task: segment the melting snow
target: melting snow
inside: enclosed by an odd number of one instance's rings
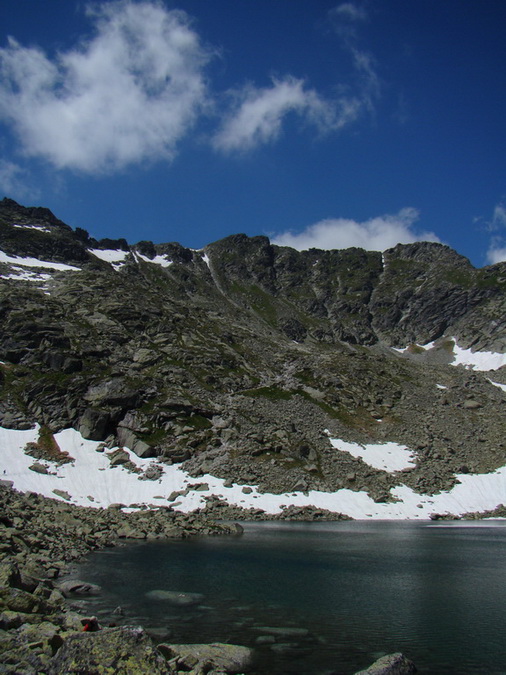
[[[15,228],[28,229],[32,229],[40,231],[46,233],[51,233],[50,229],[43,226],[31,225],[25,225],[15,224],[13,225]]]
[[[482,351],[473,351],[470,349],[466,349],[459,347],[455,338],[452,339],[454,343],[453,352],[454,359],[451,364],[455,366],[462,365],[469,369],[475,369],[479,371],[487,371],[499,369],[506,364],[506,353],[501,353]],[[415,345],[428,351],[434,348],[436,342],[431,342],[424,345]],[[409,348],[409,346],[401,349],[397,348],[391,348],[398,353],[405,353]]]
[[[30,267],[46,268],[58,271],[80,271],[80,268],[62,263],[50,262],[27,257],[26,258],[14,256],[10,256],[0,250],[0,262]]]
[[[371,444],[363,446],[358,444],[331,438],[330,441],[333,447],[351,454],[355,457],[362,458],[364,462],[377,469],[391,472],[400,471],[406,468],[414,467],[416,463],[413,459],[413,453],[405,447],[393,442],[382,444]]]
[[[455,341],[454,352],[455,357],[452,365],[463,365],[468,368],[483,371],[495,370],[505,365],[506,365],[506,354],[483,351],[477,351],[473,352],[469,349],[461,349]]]
[[[124,261],[129,252],[121,250],[101,249],[89,249],[89,252],[95,256],[107,262],[111,263]]]
[[[11,266],[11,273],[7,275],[0,275],[0,278],[13,280],[20,281],[29,281],[33,282],[46,281],[51,278],[51,275],[46,273],[39,273],[25,269],[15,266]]]
[[[493,381],[489,379],[489,382],[495,386],[506,392],[506,385],[504,384],[498,383]]]
[[[146,262],[151,263],[157,264],[163,267],[167,267],[171,265],[172,261],[168,260],[165,256],[160,255],[156,255],[153,259],[151,259],[137,252],[134,254],[139,258]]]
[[[477,475],[458,475],[459,483],[452,490],[432,496],[419,494],[403,484],[394,488],[390,492],[398,501],[391,503],[375,503],[366,493],[343,489],[331,493],[316,491],[279,494],[260,494],[255,486],[234,485],[225,489],[223,480],[207,474],[197,479],[190,477],[182,468],[160,464],[164,474],[157,481],[139,480],[140,474],[130,472],[122,466],[111,468],[107,452],[96,452],[98,442],[83,439],[79,433],[70,428],[55,434],[55,439],[62,451],[67,451],[74,461],[61,466],[44,460],[36,460],[23,452],[26,443],[38,439],[38,427],[24,432],[0,428],[0,477],[13,482],[15,488],[21,491],[34,491],[49,497],[58,497],[52,492],[56,489],[69,492],[72,503],[105,508],[112,503],[147,504],[153,506],[172,505],[180,511],[189,512],[205,505],[203,497],[214,495],[234,505],[257,508],[272,514],[278,513],[288,506],[312,506],[346,514],[356,519],[428,519],[432,513],[462,514],[468,512],[489,510],[504,502],[506,494],[506,466],[492,473]],[[172,491],[186,490],[189,484],[206,483],[209,489],[201,491],[189,490],[188,494],[179,496],[176,502],[170,502],[167,498]],[[394,457],[406,457],[400,446],[394,449],[395,444],[385,444],[382,448],[389,447],[392,454],[387,456],[389,465],[394,463]],[[142,459],[128,451],[131,459],[141,470],[146,469],[154,460]],[[49,474],[41,474],[28,469],[35,461],[46,466]],[[250,495],[243,492],[243,487],[251,487]],[[344,442],[333,440],[341,446]]]

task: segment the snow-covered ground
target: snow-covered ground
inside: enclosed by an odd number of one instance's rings
[[[127,256],[130,254],[126,251],[114,249],[88,249],[89,253],[102,260],[109,263],[113,267],[116,272],[125,264]]]
[[[0,250],[0,262],[28,267],[43,268],[51,269],[57,271],[80,271],[80,268],[66,264],[40,260],[38,259],[27,257],[10,256]]]
[[[474,369],[480,371],[489,371],[499,369],[506,364],[506,353],[500,353],[484,351],[473,351],[470,349],[466,349],[459,347],[455,338],[452,338],[454,344],[452,352],[453,354],[453,360],[450,364],[455,366],[462,365],[469,369]],[[423,349],[430,352],[435,346],[435,342],[431,342],[424,345],[415,345],[419,349]],[[393,352],[404,353],[408,351],[410,347],[406,347],[401,349],[393,348]]]
[[[392,442],[381,444],[370,444],[365,446],[340,440],[340,439],[330,439],[332,446],[338,449],[349,453],[355,457],[361,457],[364,462],[377,469],[392,472],[415,466],[414,453],[407,448],[396,443]]]
[[[148,263],[157,264],[163,267],[167,267],[171,265],[172,261],[167,258],[166,256],[158,255],[151,259],[137,252],[134,253],[136,258]]]
[[[71,503],[104,508],[113,503],[145,504],[153,506],[172,505],[180,511],[189,512],[205,505],[204,496],[215,495],[233,505],[263,509],[266,513],[274,514],[289,506],[312,506],[343,513],[357,519],[428,519],[432,513],[462,514],[467,512],[491,510],[506,500],[506,466],[492,473],[483,475],[458,475],[460,483],[450,491],[433,496],[421,495],[404,485],[400,485],[392,490],[392,494],[398,501],[394,503],[375,503],[366,493],[343,489],[332,493],[313,491],[306,493],[292,492],[279,495],[259,493],[255,485],[224,487],[222,479],[207,475],[194,479],[178,466],[159,465],[164,472],[158,480],[138,480],[141,475],[130,472],[122,466],[111,468],[107,453],[113,451],[97,452],[98,442],[83,439],[77,431],[69,428],[54,435],[60,449],[73,457],[73,462],[59,466],[52,462],[37,460],[23,452],[26,444],[38,440],[38,429],[23,431],[0,428],[0,478],[12,481],[15,488],[21,491],[34,491],[48,497],[61,498],[54,493],[54,489],[69,493]],[[411,461],[407,449],[393,444],[384,444],[384,462],[390,470],[396,470],[400,464],[409,465]],[[368,462],[378,462],[383,446],[361,446],[364,458]],[[174,501],[167,500],[173,491],[186,490],[189,484],[203,484],[204,490],[191,490]],[[154,461],[140,458],[129,451],[130,459],[143,471]],[[28,468],[36,462],[47,467],[48,474],[39,473]],[[334,438],[333,445],[342,449],[352,446]]]
[[[490,379],[489,378],[489,382],[495,386],[506,392],[506,385],[504,384],[499,383],[495,382]]]

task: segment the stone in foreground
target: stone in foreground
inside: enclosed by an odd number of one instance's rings
[[[251,666],[253,658],[253,651],[247,647],[229,644],[217,643],[210,644],[159,644],[158,648],[168,661],[175,662],[186,669],[203,669],[204,673],[210,669],[231,674],[247,672]]]
[[[112,673],[120,675],[166,675],[168,671],[167,664],[150,639],[141,628],[123,627],[105,629],[101,631],[92,633],[78,633],[67,638],[62,646],[51,660],[47,675],[84,675],[102,675],[106,673]]]
[[[355,675],[411,675],[417,673],[417,670],[413,662],[408,659],[401,653],[394,653],[380,658],[376,661],[368,668],[355,673]]]

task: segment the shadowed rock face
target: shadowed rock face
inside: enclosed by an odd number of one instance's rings
[[[491,385],[486,374],[449,366],[454,337],[461,347],[495,351],[506,351],[506,263],[478,269],[451,249],[435,242],[399,245],[383,254],[358,249],[297,251],[272,245],[266,237],[230,236],[195,252],[176,243],[128,245],[123,239],[96,241],[83,230],[74,231],[45,209],[23,207],[10,200],[0,201],[0,250],[16,261],[0,263],[0,425],[22,429],[36,422],[44,426],[46,435],[71,425],[88,438],[125,444],[142,456],[183,463],[196,477],[205,472],[270,491],[364,489],[377,501],[388,499],[390,487],[401,482],[423,492],[450,488],[463,465],[470,472],[489,472],[506,463],[503,392]],[[360,443],[397,441],[417,452],[417,466],[401,476],[379,471],[332,447],[325,429],[333,436]],[[390,348],[437,340],[438,348],[427,354],[415,346],[402,356]],[[27,266],[18,257],[73,266],[74,270]],[[506,382],[501,370],[492,375],[495,382]],[[110,250],[116,251],[116,262],[107,262]]]

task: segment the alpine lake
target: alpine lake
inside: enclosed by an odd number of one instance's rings
[[[243,523],[245,533],[239,537],[214,537],[130,544],[92,554],[73,570],[73,576],[102,586],[100,594],[76,601],[80,611],[96,615],[102,625],[141,625],[161,642],[172,643],[226,642],[255,648],[255,673],[313,675],[351,675],[387,653],[402,652],[415,663],[420,673],[455,675],[506,675],[506,521],[491,521],[401,521],[279,522]],[[202,595],[193,604],[177,605],[153,590]]]

